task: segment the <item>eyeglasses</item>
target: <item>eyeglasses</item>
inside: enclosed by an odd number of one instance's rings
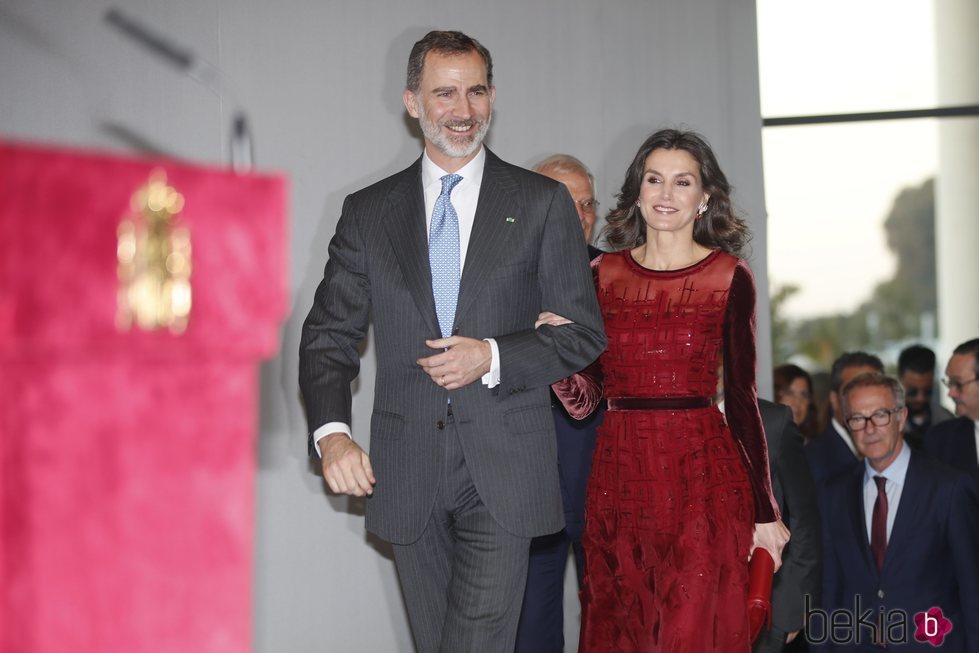
[[[941,381],[943,385],[951,390],[960,391],[967,385],[974,382],[979,381],[979,376],[970,380],[960,381],[943,377]]]
[[[589,213],[596,213],[600,204],[597,200],[591,199],[584,200],[576,200],[576,204],[581,207],[582,210]]]
[[[865,429],[868,421],[872,421],[875,426],[882,427],[888,425],[891,421],[892,415],[898,413],[902,409],[895,409],[887,410],[881,409],[873,413],[869,416],[859,415],[853,415],[845,419],[846,423],[852,431],[860,431]]]

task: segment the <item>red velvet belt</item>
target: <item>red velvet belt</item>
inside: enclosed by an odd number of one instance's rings
[[[618,397],[607,399],[608,405],[608,410],[683,410],[710,407],[713,403],[713,397]]]

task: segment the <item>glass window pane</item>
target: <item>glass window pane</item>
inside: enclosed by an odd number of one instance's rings
[[[934,2],[930,0],[903,0],[899,4],[889,0],[757,0],[757,9],[762,115],[766,117],[846,113],[934,107],[936,103],[934,18]]]

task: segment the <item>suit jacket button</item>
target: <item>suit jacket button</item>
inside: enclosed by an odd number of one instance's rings
[[[877,593],[878,598],[883,599],[884,597],[884,591],[880,589],[879,589]]]
[[[445,426],[445,422],[441,420],[439,420],[436,425],[437,429],[439,430],[443,430]]]
[[[452,335],[458,335],[460,330],[459,327],[455,327],[452,331]]]

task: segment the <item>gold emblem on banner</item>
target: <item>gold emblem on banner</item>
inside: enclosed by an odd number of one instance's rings
[[[168,186],[165,172],[159,168],[151,173],[149,182],[134,193],[131,200],[130,213],[120,223],[117,232],[117,251],[119,284],[118,295],[117,328],[124,331],[131,329],[134,323],[138,328],[149,331],[166,328],[177,335],[186,329],[192,305],[191,272],[191,241],[189,229],[179,224],[179,215],[184,205],[184,198],[175,188]]]

